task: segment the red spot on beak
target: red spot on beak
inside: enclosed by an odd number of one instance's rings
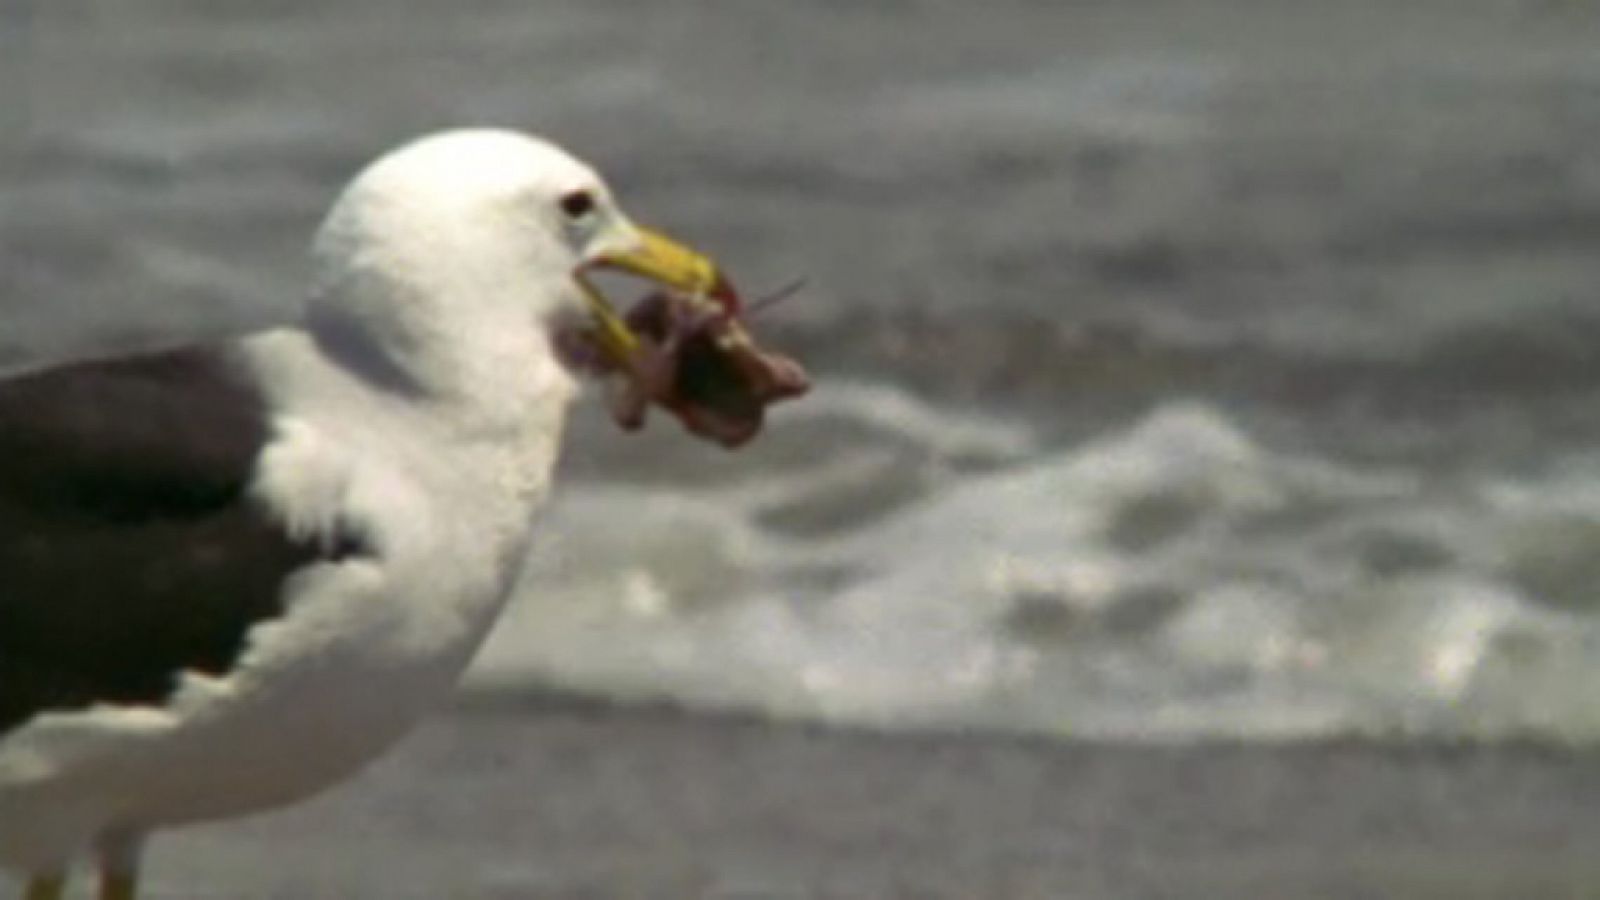
[[[708,292],[709,297],[716,302],[729,314],[736,317],[742,314],[743,308],[743,301],[732,284],[723,273],[718,272],[716,281]]]

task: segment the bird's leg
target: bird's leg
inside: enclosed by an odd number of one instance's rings
[[[144,842],[143,834],[120,832],[103,836],[98,843],[100,870],[100,900],[135,900],[137,893],[138,870]]]
[[[63,897],[66,883],[66,878],[64,873],[32,874],[26,884],[24,895],[24,900],[59,900]]]

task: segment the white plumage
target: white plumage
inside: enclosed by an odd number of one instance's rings
[[[302,325],[247,337],[230,349],[267,399],[272,434],[250,481],[250,495],[295,539],[313,542],[359,533],[365,552],[310,562],[287,579],[285,614],[252,627],[239,662],[222,675],[188,672],[163,706],[98,706],[41,713],[0,736],[0,865],[34,875],[42,892],[78,857],[97,851],[111,876],[133,867],[143,836],[160,828],[255,810],[302,798],[347,776],[384,750],[445,696],[494,621],[522,556],[531,518],[546,493],[574,381],[552,352],[551,332],[590,314],[573,270],[608,253],[626,253],[639,238],[593,171],[548,143],[513,133],[470,130],[426,138],[389,154],[362,173],[337,201],[315,240],[315,280]],[[578,191],[592,196],[592,208],[566,208],[558,201]]]

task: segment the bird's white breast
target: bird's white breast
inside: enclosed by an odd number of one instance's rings
[[[332,784],[380,753],[448,692],[496,619],[521,559],[533,513],[546,493],[573,384],[548,355],[527,359],[523,381],[506,385],[504,396],[466,407],[384,395],[324,359],[302,332],[281,332],[250,339],[243,352],[279,408],[274,436],[260,460],[253,494],[298,537],[314,540],[331,529],[352,528],[364,536],[361,553],[301,568],[287,581],[285,614],[254,627],[239,663],[224,677],[190,674],[163,708],[112,708],[45,714],[8,736],[0,761],[0,846],[8,845],[0,858],[43,858],[110,821],[142,829],[245,812],[294,800]]]

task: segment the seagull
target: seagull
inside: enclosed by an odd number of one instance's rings
[[[311,290],[295,322],[225,342],[169,347],[24,371],[0,380],[0,867],[20,875],[28,900],[60,898],[74,863],[93,861],[104,900],[133,900],[145,841],[160,830],[296,802],[348,777],[385,750],[446,696],[505,604],[550,478],[577,377],[560,352],[562,334],[582,333],[590,360],[625,373],[643,341],[586,273],[610,267],[679,294],[732,296],[718,268],[704,255],[629,220],[595,170],[548,141],[507,130],[461,130],[423,137],[372,162],[341,193],[313,240]]]

